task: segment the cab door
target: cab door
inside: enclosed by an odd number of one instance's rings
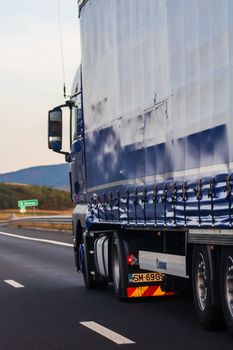
[[[74,102],[71,111],[71,174],[71,182],[72,198],[74,202],[79,203],[86,203],[86,176],[85,151],[84,128],[84,123],[82,101],[81,78],[81,68],[78,76],[76,90],[77,91],[74,98]]]

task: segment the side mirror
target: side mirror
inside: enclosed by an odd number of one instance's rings
[[[60,108],[56,108],[48,112],[48,145],[49,149],[51,149],[56,152],[60,152],[62,148],[62,111]]]

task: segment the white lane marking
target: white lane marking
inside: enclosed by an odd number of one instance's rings
[[[64,246],[69,247],[73,247],[73,244],[65,243],[57,241],[44,239],[34,238],[26,236],[17,235],[15,234],[11,234],[3,232],[0,231],[0,235],[7,236],[11,237],[18,238],[25,240],[29,240],[34,241],[47,243],[51,244]]]
[[[4,280],[4,282],[14,287],[15,288],[23,288],[25,287],[21,284],[13,280]]]
[[[136,343],[127,338],[105,327],[104,327],[97,323],[92,321],[87,321],[89,322],[80,322],[80,324],[107,338],[115,343],[119,345],[126,344],[134,344]]]

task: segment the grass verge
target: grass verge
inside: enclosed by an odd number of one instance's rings
[[[70,224],[58,224],[50,223],[46,223],[22,222],[16,222],[12,221],[10,224],[10,226],[21,228],[30,228],[35,229],[35,228],[47,230],[52,230],[65,231],[72,232],[72,225]]]
[[[0,222],[5,220],[5,221],[13,217],[16,219],[19,218],[34,216],[39,216],[60,215],[70,215],[72,214],[72,210],[66,211],[51,211],[39,210],[35,210],[35,214],[33,209],[29,209],[25,214],[19,213],[19,211],[15,210],[1,210],[0,213]],[[59,230],[72,232],[72,225],[70,224],[59,224],[49,223],[31,222],[29,221],[25,222],[21,221],[20,223],[18,222],[11,221],[9,225],[20,228],[38,228],[50,230]]]

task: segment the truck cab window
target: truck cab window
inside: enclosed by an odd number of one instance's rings
[[[72,141],[78,140],[76,139],[81,136],[82,136],[83,132],[83,126],[82,111],[81,106],[77,106],[79,107],[74,107],[72,110],[72,127]]]
[[[78,121],[78,109],[79,108],[76,107],[72,108],[72,126],[71,124],[72,130],[72,134],[71,132],[72,137],[72,141],[75,141],[77,138]]]

